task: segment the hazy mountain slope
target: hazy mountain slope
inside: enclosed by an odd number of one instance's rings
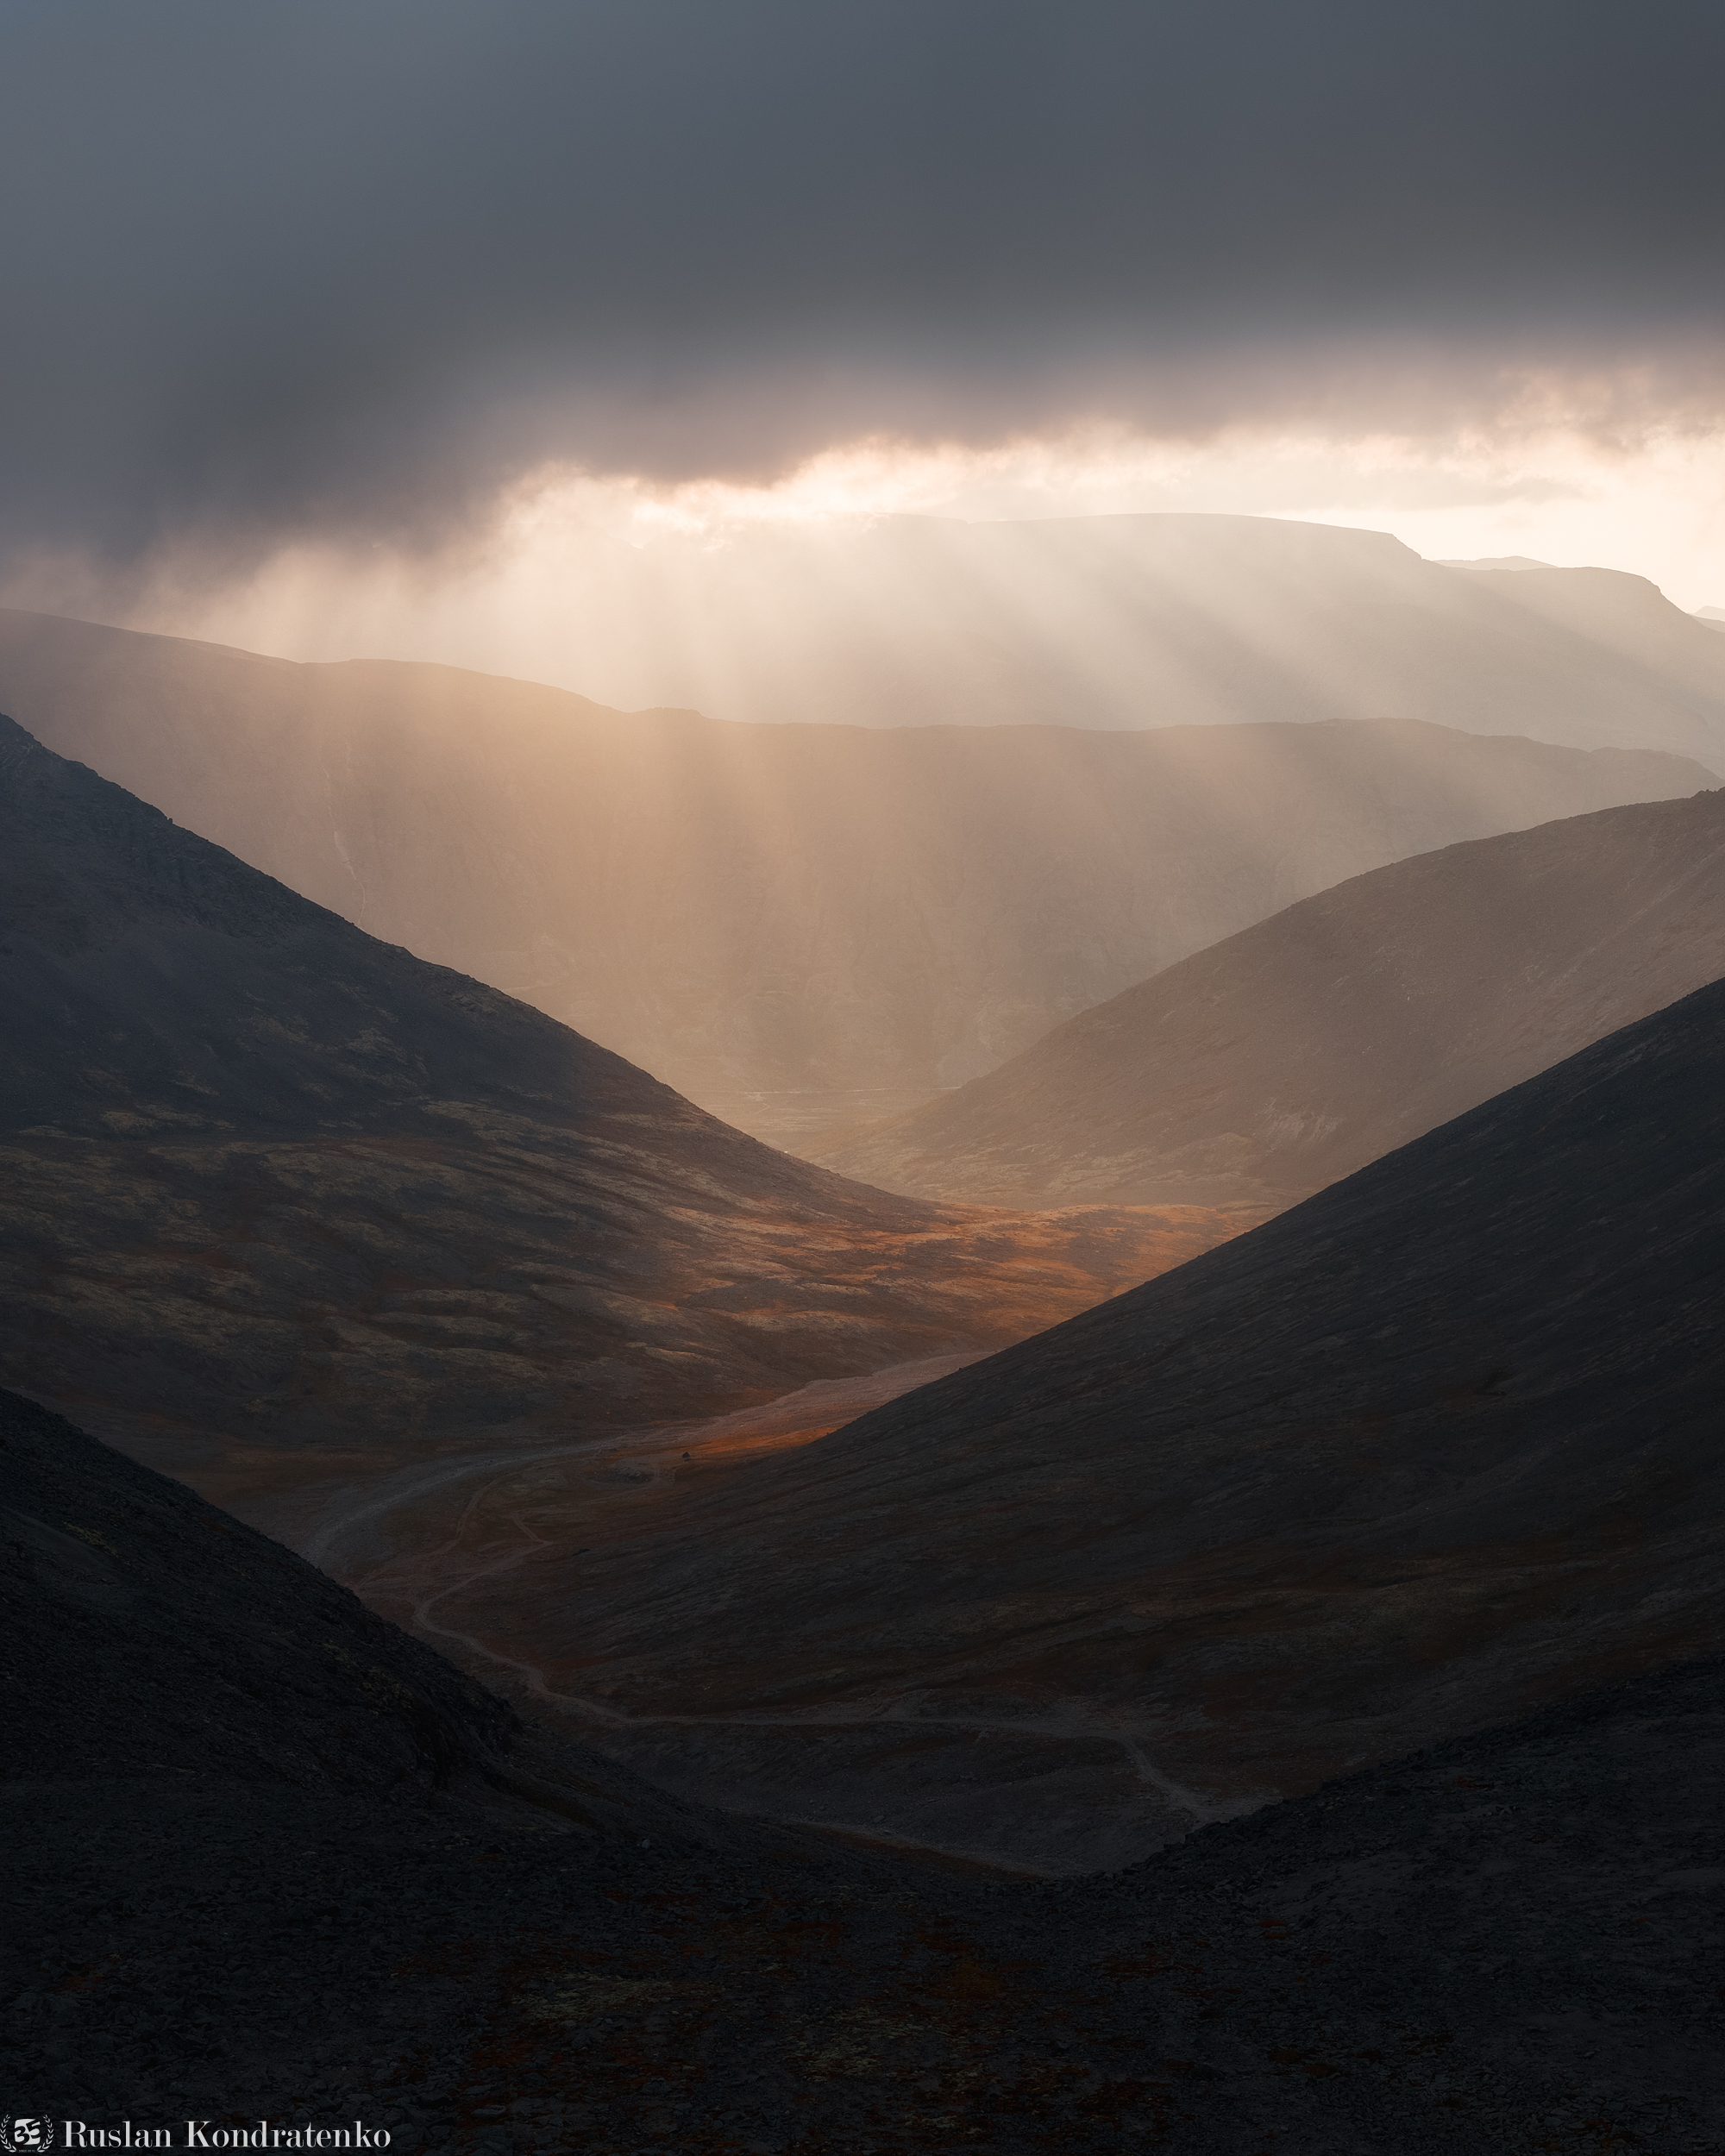
[[[1085,1213],[1052,1225],[890,1198],[768,1150],[538,1012],[367,937],[0,720],[0,1135],[4,1140],[0,1373],[209,1489],[380,1473],[443,1448],[517,1438],[599,1439],[607,1429],[731,1407],[816,1380],[1019,1336],[1226,1232],[1209,1214]]]
[[[1302,1196],[1639,1018],[1725,975],[1725,791],[1619,808],[1415,856],[1308,899],[1071,1021],[1001,1069],[917,1111],[818,1146],[818,1158],[860,1179],[925,1196],[1019,1206],[1088,1201],[1282,1204]]]
[[[492,1506],[447,1563],[439,1621],[536,1669],[577,1726],[649,1773],[727,1803],[886,1827],[917,1838],[1076,1868],[1123,1860],[1195,1824],[1602,1681],[1715,1647],[1725,1614],[1725,1467],[1717,1445],[1725,1332],[1725,982],[1622,1031],[1167,1276],[871,1413],[800,1451],[700,1475],[575,1560],[549,1507]],[[480,1569],[499,1546],[529,1552],[511,1574]]]
[[[1620,686],[1627,699],[1635,695],[1628,684],[1640,668],[1645,683],[1640,706],[1644,721],[1657,730],[1663,722],[1653,716],[1653,681],[1664,679],[1705,699],[1715,695],[1713,662],[1684,624],[1709,630],[1705,611],[1697,614],[1677,609],[1649,580],[1623,572],[1596,567],[1559,567],[1526,558],[1509,561],[1479,561],[1444,565],[1469,573],[1492,599],[1507,603],[1564,634],[1584,641],[1605,670],[1595,693]]]
[[[306,667],[42,617],[0,614],[0,705],[45,740],[367,931],[524,998],[747,1127],[779,1136],[907,1106],[1026,1048],[1051,1026],[1313,891],[1408,854],[1631,799],[1680,796],[1713,781],[1702,766],[1663,755],[1565,749],[1397,722],[1176,728],[1150,733],[932,727],[891,730],[729,724],[687,712],[613,713],[564,693],[436,667],[372,663]]]
[[[716,545],[673,538],[642,550],[617,545],[570,601],[573,618],[508,626],[523,671],[568,680],[615,705],[688,704],[731,720],[902,724],[1047,723],[1101,728],[1394,716],[1577,745],[1663,748],[1725,766],[1725,649],[1645,579],[1611,570],[1428,562],[1387,534],[1264,517],[1170,514],[972,523],[893,517],[867,526],[764,527]]]

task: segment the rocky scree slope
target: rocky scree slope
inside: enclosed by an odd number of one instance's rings
[[[1089,2156],[1142,2142],[1195,2156],[1270,2147],[1300,2156],[1437,2156],[1463,2138],[1517,2156],[1567,2140],[1695,2156],[1715,2147],[1725,2096],[1716,1972],[1725,1671],[1716,1660],[1647,1677],[1269,1807],[1126,1872],[1057,1883],[934,1866],[681,1808],[576,1747],[512,1729],[505,1710],[277,1545],[26,1401],[0,1395],[0,1500],[8,1540],[6,1659],[0,1666],[1,2025],[16,2108],[91,2128],[176,2122],[385,2128],[398,2146],[451,2152],[624,2151],[667,2138],[701,2156],[839,2156],[955,2146]],[[507,1788],[534,1745],[530,1803]]]
[[[139,1466],[27,1399],[0,1392],[0,1478],[3,1478],[4,1690],[8,1757],[28,1761],[47,1782],[210,1772],[248,1783],[377,1795],[434,1789],[502,1758],[516,1720],[499,1700],[369,1611],[336,1583],[175,1482]]]
[[[656,1779],[739,1808],[836,1821],[1060,1870],[1120,1863],[1209,1820],[1600,1683],[1710,1650],[1725,1620],[1725,1475],[1717,1445],[1725,1320],[1725,982],[1625,1029],[1395,1152],[1238,1239],[1064,1325],[879,1408],[801,1450],[700,1476],[599,1550],[537,1550],[530,1574],[480,1578],[442,1603],[442,1620],[537,1665],[574,1727]]]
[[[356,1480],[460,1445],[596,1438],[612,1427],[718,1412],[820,1380],[1024,1335],[1227,1232],[1208,1214],[1079,1213],[1053,1225],[890,1198],[770,1150],[530,1007],[373,939],[0,720],[0,972],[9,1021],[0,1048],[0,1307],[6,1319],[0,1375],[219,1495],[317,1477]]]
[[[1289,908],[1070,1022],[1001,1069],[912,1113],[809,1144],[825,1163],[881,1186],[927,1197],[1017,1206],[1104,1202],[1287,1205],[1634,1020],[1725,975],[1725,791],[1667,802],[1630,805],[1445,849],[1358,877]]]
[[[734,724],[686,711],[613,711],[566,692],[425,664],[304,665],[40,616],[0,613],[0,704],[41,739],[365,931],[521,998],[658,1075],[732,1123],[791,1145],[816,1128],[906,1108],[1027,1048],[1045,1031],[1167,965],[1342,879],[1436,847],[1630,800],[1678,796],[1717,782],[1704,763],[1633,747],[1578,748],[1368,717],[1293,725],[1276,698],[1239,715],[1276,722],[1099,734],[1062,725],[898,727]]]
[[[16,1796],[63,1786],[174,1789],[177,1777],[225,1785],[234,1803],[273,1791],[399,1805],[468,1827],[637,1837],[649,1831],[737,1844],[740,1829],[685,1806],[574,1743],[521,1722],[504,1702],[289,1550],[24,1397],[0,1391],[0,1539],[5,1544],[0,1708]]]

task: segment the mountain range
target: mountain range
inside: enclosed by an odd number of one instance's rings
[[[1209,1211],[1086,1210],[1050,1217],[926,1206],[848,1182],[729,1129],[640,1070],[522,1003],[377,941],[0,720],[0,968],[9,1022],[0,1050],[0,1274],[5,1382],[63,1407],[136,1453],[227,1497],[335,1476],[345,1485],[458,1450],[598,1443],[609,1430],[718,1413],[805,1385],[1002,1344],[1201,1248],[1239,1223]]]
[[[623,715],[566,693],[433,666],[376,662],[309,666],[16,611],[0,615],[0,705],[41,740],[366,931],[517,997],[637,1063],[736,1125],[794,1148],[812,1131],[905,1109],[994,1067],[1059,1024],[1195,951],[1345,878],[1431,849],[1624,802],[1684,795],[1715,783],[1712,769],[1684,755],[1457,731],[1478,716],[1464,704],[1444,726],[1414,719],[1355,718],[1102,732],[1063,726],[862,728],[733,724],[674,710]],[[1616,737],[1640,740],[1631,699]]]
[[[1087,1202],[1283,1205],[1311,1193],[1614,1031],[1725,975],[1725,792],[1624,807],[1440,849],[1344,882],[1197,954],[1066,1024],[1001,1068],[912,1112],[808,1146],[826,1164],[882,1187],[950,1201],[1024,1206]]]
[[[0,619],[0,662],[104,777],[0,720],[0,1796],[9,1854],[0,1991],[15,2112],[279,2121],[353,2106],[403,2147],[737,2151],[1305,2149],[1354,2156],[1599,2145],[1695,2156],[1721,2115],[1710,1932],[1721,1782],[1718,1401],[1725,1196],[1725,799],[1695,761],[1333,714],[1131,734],[1045,725],[872,730],[610,713],[557,693],[431,667],[307,667],[39,617]],[[409,912],[505,969],[532,943],[542,986],[586,963],[617,1012],[811,1144],[820,1117],[1025,1053],[925,1109],[828,1143],[900,1193],[772,1150],[549,1012],[373,934]],[[1193,629],[1201,554],[1257,563],[1237,642],[1272,657],[1271,586],[1289,580],[1320,687],[1325,541],[1160,532],[1033,535],[1025,548],[1186,546],[1183,597],[1145,618],[1215,687],[1235,677]],[[1594,648],[1602,711],[1670,626],[1634,594],[1511,564],[1419,565],[1454,580]],[[350,887],[335,908],[289,886],[335,862]],[[1105,1000],[1035,1041],[1097,979]]]
[[[1118,1866],[1203,1822],[1716,1646],[1725,1613],[1717,1407],[1725,1343],[1725,981],[1615,1033],[1171,1273],[788,1452],[690,1463],[625,1507],[579,1513],[557,1482],[475,1484],[440,1549],[421,1517],[417,1595],[437,1595],[439,1631],[492,1673],[651,1777],[740,1808],[825,1821],[1057,1871]]]
[[[1677,608],[1646,578],[1599,567],[1562,568],[1515,556],[1468,563],[1427,561],[1389,534],[1276,517],[1207,514],[1136,514],[986,521],[894,516],[630,544],[589,542],[582,579],[539,624],[510,623],[510,643],[543,679],[573,679],[609,703],[689,705],[734,721],[873,725],[1048,724],[1112,729],[1395,716],[1587,748],[1637,743],[1725,767],[1725,651],[1703,621]]]

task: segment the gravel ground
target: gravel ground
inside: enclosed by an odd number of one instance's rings
[[[1005,1880],[762,1832],[743,1848],[513,1831],[447,1797],[410,1805],[265,1790],[181,1771],[102,1783],[15,1782],[4,1792],[14,1911],[5,1960],[12,2106],[92,2122],[257,2121],[387,2127],[398,2148],[760,2152],[1168,2149],[1219,2156],[1567,2150],[1714,2156],[1725,2144],[1719,1936],[1725,1670],[1712,1664],[1668,1674],[1221,1826],[1132,1871],[1070,1883]]]
[[[1725,1663],[1696,1663],[1623,1684],[1208,1829],[1132,1870],[1058,1882],[1013,1876],[702,1812],[536,1728],[289,1552],[27,1402],[0,1395],[5,1926],[0,1933],[1,2113],[112,2129],[242,2123],[388,2131],[396,2150],[739,2156],[1157,2149],[1211,2156],[1418,2156],[1434,2151],[1716,2156],[1725,2147],[1724,1958]]]

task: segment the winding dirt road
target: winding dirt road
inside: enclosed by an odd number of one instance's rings
[[[902,1729],[907,1736],[1101,1742],[1117,1749],[1146,1796],[1193,1827],[1251,1808],[1218,1804],[1159,1771],[1146,1747],[1153,1733],[1062,1713],[1010,1720],[915,1710],[905,1689],[866,1702],[757,1714],[635,1714],[554,1683],[545,1667],[506,1639],[443,1621],[442,1607],[480,1583],[530,1566],[539,1558],[581,1554],[581,1535],[615,1532],[615,1509],[694,1463],[713,1463],[808,1443],[857,1414],[979,1358],[958,1354],[890,1366],[862,1378],[810,1385],[765,1405],[693,1423],[656,1426],[621,1437],[463,1456],[394,1473],[355,1501],[348,1492],[302,1538],[302,1552],[474,1668],[490,1670],[541,1708],[619,1734],[659,1730],[857,1733]],[[561,1463],[587,1463],[585,1481],[606,1486],[590,1512],[560,1514],[557,1532],[547,1532],[529,1514],[568,1493],[561,1479],[543,1482],[532,1501],[508,1503],[511,1479]],[[884,1813],[863,1821],[825,1819],[808,1822],[934,1849],[944,1845],[883,1830]],[[361,1532],[386,1553],[364,1555],[351,1546]],[[975,1846],[947,1853],[979,1855]]]

